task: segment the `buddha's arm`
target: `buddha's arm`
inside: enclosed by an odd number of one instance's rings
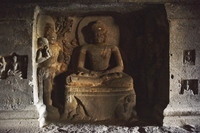
[[[85,68],[86,51],[86,48],[83,46],[80,51],[80,53],[78,63],[78,71],[86,73],[89,73],[91,71]]]
[[[112,53],[116,62],[116,66],[106,71],[106,73],[109,73],[122,72],[124,68],[122,59],[119,49],[118,50],[117,46],[113,46],[112,51]]]

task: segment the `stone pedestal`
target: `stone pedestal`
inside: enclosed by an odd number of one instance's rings
[[[38,126],[38,116],[39,118],[38,113],[36,107],[33,105],[31,105],[29,106],[22,110],[23,109],[14,110],[0,111],[0,129],[8,128],[9,129],[14,129],[15,127],[19,128],[28,127],[33,127],[37,128]]]
[[[67,87],[66,92],[65,111],[62,118],[65,120],[84,121],[97,121],[110,120],[117,119],[126,120],[130,118],[131,116],[136,115],[136,113],[134,109],[136,102],[136,96],[134,90],[131,88],[99,88],[101,87],[95,88],[85,88]]]
[[[184,96],[177,96],[177,98],[173,99],[172,97],[170,103],[164,111],[164,122],[163,120],[164,126],[171,126],[175,125],[178,126],[191,125],[195,127],[199,126],[200,120],[200,106],[198,100],[199,95],[195,96],[187,94]]]

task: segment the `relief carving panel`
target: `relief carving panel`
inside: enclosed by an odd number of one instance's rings
[[[147,12],[144,10],[139,13],[129,13],[125,14],[115,13],[109,13],[109,15],[102,13],[93,14],[87,13],[75,16],[70,13],[66,15],[49,12],[45,14],[39,14],[38,17],[36,34],[37,46],[35,50],[36,55],[35,59],[37,68],[37,85],[39,101],[42,103],[43,111],[40,112],[41,126],[48,124],[46,120],[55,121],[53,120],[70,121],[90,121],[119,120],[126,121],[130,119],[137,121],[137,115],[136,111],[143,115],[146,114],[150,116],[157,104],[163,107],[167,105],[160,105],[158,100],[163,98],[165,102],[160,102],[161,104],[166,103],[167,99],[164,92],[167,91],[168,69],[168,26],[164,12],[160,13],[160,7],[157,11]],[[162,82],[166,87],[162,93]],[[136,93],[138,102],[136,107]],[[149,111],[147,114],[144,110]]]
[[[5,79],[9,76],[16,76],[20,78],[21,79],[26,79],[27,77],[27,70],[28,60],[28,56],[26,55],[19,55],[15,53],[11,53],[13,54],[5,56],[0,56],[0,79]]]

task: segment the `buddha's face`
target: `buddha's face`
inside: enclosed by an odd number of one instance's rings
[[[106,36],[104,32],[100,31],[99,32],[95,32],[94,35],[94,43],[99,44],[101,44],[105,42]]]

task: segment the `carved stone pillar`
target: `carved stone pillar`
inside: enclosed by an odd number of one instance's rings
[[[200,93],[199,95],[200,87],[199,83],[200,73],[200,58],[199,60],[200,54],[200,46],[199,48],[200,38],[199,25],[200,21],[199,16],[200,12],[199,5],[185,5],[171,4],[167,4],[166,7],[168,17],[170,24],[170,91],[170,101],[168,107],[164,111],[164,125],[168,126],[171,125],[182,126],[187,125],[191,125],[195,126],[199,125],[200,121]]]

